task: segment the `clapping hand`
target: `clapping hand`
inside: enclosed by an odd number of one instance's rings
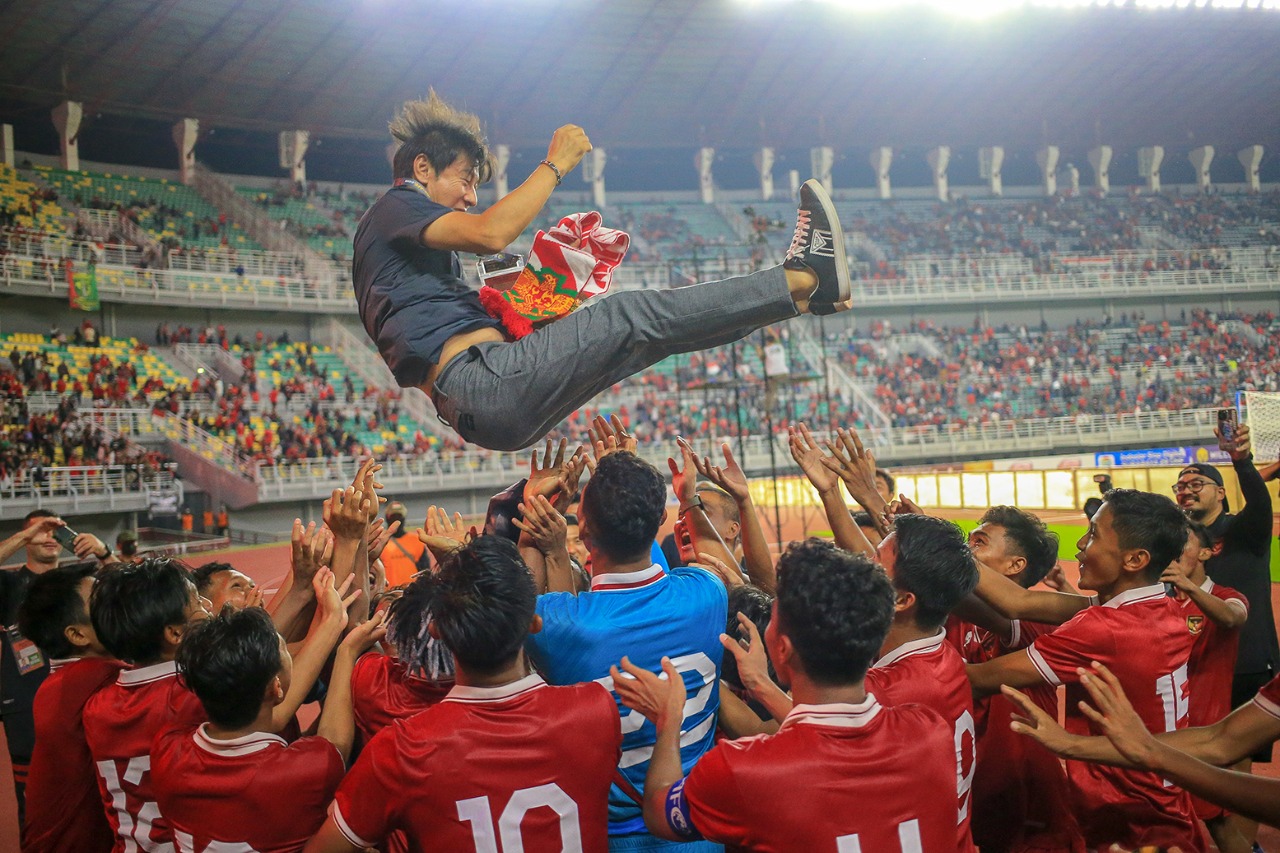
[[[734,457],[729,443],[725,442],[721,447],[725,462],[723,466],[713,465],[709,457],[694,457],[694,463],[699,474],[726,492],[740,504],[749,500],[750,496],[748,480]]]
[[[558,552],[562,552],[567,555],[567,525],[565,517],[559,513],[545,496],[539,495],[518,506],[523,518],[514,518],[513,522],[517,528],[528,534],[537,550],[545,555]]]
[[[591,441],[592,457],[586,461],[587,468],[593,472],[596,466],[603,457],[618,451],[637,452],[638,440],[626,431],[619,417],[614,413],[607,421],[602,415],[597,415],[588,431]]]
[[[792,457],[811,484],[820,493],[826,493],[838,488],[838,475],[825,463],[826,454],[818,447],[806,425],[802,423],[788,427],[788,444]]]
[[[423,542],[438,562],[465,545],[476,533],[475,529],[467,530],[460,513],[455,513],[452,521],[444,509],[433,505],[428,508],[424,528],[420,528],[417,532],[418,539]]]

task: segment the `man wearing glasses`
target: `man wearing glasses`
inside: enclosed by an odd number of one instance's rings
[[[1248,425],[1240,425],[1232,441],[1220,441],[1220,446],[1229,453],[1245,504],[1238,513],[1230,514],[1222,474],[1213,465],[1198,463],[1184,467],[1173,489],[1175,499],[1186,516],[1207,526],[1213,542],[1213,555],[1204,565],[1213,582],[1237,589],[1248,598],[1250,613],[1242,632],[1232,687],[1232,708],[1246,704],[1274,675],[1280,664],[1280,654],[1272,609],[1269,565],[1272,531],[1272,501],[1262,476],[1254,466]],[[1269,744],[1251,757],[1252,761],[1271,762],[1271,748]],[[1257,828],[1241,828],[1247,838],[1252,838]],[[1248,770],[1251,762],[1247,759],[1238,769]]]

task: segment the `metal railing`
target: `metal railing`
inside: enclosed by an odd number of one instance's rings
[[[19,519],[33,508],[48,508],[64,514],[138,510],[146,508],[154,494],[175,492],[177,488],[173,473],[167,470],[148,470],[136,465],[48,467],[40,469],[26,469],[13,476],[0,480],[0,519]]]

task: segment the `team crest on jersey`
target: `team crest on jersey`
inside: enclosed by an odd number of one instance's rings
[[[1198,635],[1202,630],[1205,617],[1202,615],[1191,615],[1187,617],[1187,627],[1191,635]]]

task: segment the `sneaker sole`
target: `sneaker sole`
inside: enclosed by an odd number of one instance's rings
[[[838,292],[838,298],[832,301],[835,306],[846,305],[851,308],[851,284],[845,248],[843,228],[832,200],[822,184],[815,179],[805,181],[821,206],[832,228],[832,241],[835,255],[843,261],[836,264],[836,272]],[[848,310],[845,308],[836,310]]]

